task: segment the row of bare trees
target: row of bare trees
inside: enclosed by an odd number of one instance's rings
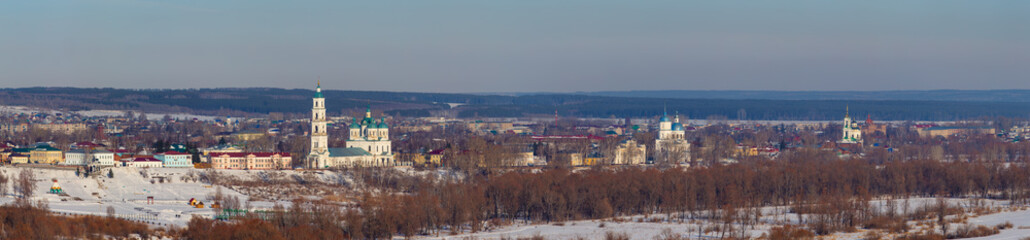
[[[797,214],[796,219],[821,234],[857,227],[883,227],[883,216],[869,206],[869,200],[879,197],[902,199],[910,197],[985,197],[1025,202],[1030,191],[1030,166],[1022,163],[1000,164],[979,162],[901,161],[877,164],[862,159],[838,160],[832,152],[807,150],[785,153],[778,161],[747,161],[737,164],[690,168],[597,168],[581,171],[563,169],[525,170],[477,174],[461,179],[422,179],[415,184],[397,185],[397,179],[367,186],[373,190],[356,199],[357,208],[342,208],[328,204],[301,203],[285,213],[308,217],[301,221],[272,220],[283,238],[294,238],[292,227],[334,232],[314,237],[385,238],[398,234],[403,236],[434,235],[449,232],[480,231],[505,222],[549,222],[582,219],[599,219],[631,215],[664,216],[665,221],[683,221],[699,220],[716,225],[720,237],[742,236],[746,228],[758,224],[763,213],[760,208],[770,206],[785,207]]]

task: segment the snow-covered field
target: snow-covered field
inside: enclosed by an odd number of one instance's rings
[[[175,169],[161,168],[144,170],[149,174],[147,179],[140,174],[141,169],[133,168],[112,168],[114,178],[107,178],[107,170],[103,170],[99,176],[87,178],[77,177],[74,170],[32,168],[4,166],[0,170],[10,178],[15,178],[22,169],[29,169],[35,172],[36,186],[35,195],[31,200],[46,202],[52,212],[71,214],[86,214],[106,216],[108,207],[113,207],[117,216],[128,219],[142,221],[157,225],[171,225],[184,226],[193,215],[210,218],[214,215],[209,198],[215,194],[219,187],[193,181],[185,182],[179,179],[193,169]],[[68,197],[47,193],[53,183],[51,179],[56,179]],[[222,188],[223,196],[237,196],[244,203],[249,197],[227,188]],[[199,199],[206,204],[205,208],[194,208],[186,203],[192,198]],[[270,208],[275,203],[257,201],[251,203],[254,208]],[[7,203],[14,201],[14,195],[0,197],[0,202]],[[237,175],[247,175],[254,174],[241,171],[226,171],[222,173]],[[163,176],[172,181],[163,183],[156,181],[155,176]],[[147,201],[149,196],[153,197],[152,204]],[[289,202],[280,202],[285,206],[289,206]]]
[[[649,219],[643,216],[623,217],[623,221],[594,220],[571,221],[558,224],[515,224],[481,232],[452,235],[442,234],[438,237],[421,237],[427,239],[511,239],[541,236],[547,239],[603,239],[607,233],[625,234],[632,239],[655,239],[667,230],[674,234],[692,239],[718,239],[718,232],[698,234],[699,223],[679,223],[675,221],[657,222],[639,221],[639,219]],[[968,223],[974,225],[983,225],[991,227],[1007,222],[1013,223],[1013,228],[1002,230],[1000,234],[976,239],[1006,239],[1017,240],[1030,236],[1030,209],[1025,210],[1007,211],[969,218]],[[747,229],[746,233],[753,239],[768,233],[771,228],[785,224],[799,224],[795,214],[785,212],[786,207],[764,207],[763,211],[762,224]],[[920,207],[935,204],[936,198],[912,198],[907,200],[894,200],[895,210],[900,213],[905,211],[912,212]],[[837,233],[821,239],[862,239],[868,230],[859,229],[856,233]],[[980,206],[1000,209],[1010,207],[1006,201],[983,200]],[[949,205],[970,208],[974,204],[967,199],[946,199]],[[873,207],[883,211],[887,210],[888,200],[875,200],[870,202]],[[884,234],[886,240],[899,234]],[[651,218],[660,218],[664,215],[652,215]],[[713,226],[710,222],[700,227]],[[960,224],[952,224],[952,230]],[[921,229],[913,226],[913,232]],[[909,204],[907,208],[903,207],[905,203]],[[913,221],[909,225],[916,225]],[[745,227],[738,224],[736,227]]]

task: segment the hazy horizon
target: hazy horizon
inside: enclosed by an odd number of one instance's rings
[[[287,2],[265,1],[184,1],[104,0],[96,1],[0,1],[0,53],[0,82],[5,87],[53,86],[57,87],[176,88],[268,87],[309,90],[319,78],[325,89],[457,93],[492,93],[684,90],[835,91],[1030,89],[1030,29],[1025,27],[1030,21],[1030,1],[879,1],[841,2],[807,1],[749,2],[723,1],[566,1],[560,2],[504,1],[362,2],[324,1]]]

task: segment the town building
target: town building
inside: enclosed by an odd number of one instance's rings
[[[291,164],[291,157],[289,153],[279,152],[244,152],[240,153],[212,153],[210,161],[212,168],[221,169],[261,170],[284,169],[290,168]]]
[[[84,165],[88,164],[87,158],[89,154],[84,150],[80,149],[76,149],[65,152],[65,158],[64,162],[61,162],[60,165]]]
[[[639,144],[634,140],[630,139],[624,141],[620,143],[616,149],[612,165],[613,164],[629,165],[638,164],[644,164],[646,159],[646,146],[643,144]]]
[[[871,115],[867,115],[867,118],[864,125],[862,127],[862,135],[867,137],[874,136],[886,136],[886,132],[887,124],[881,124],[876,123],[871,119]]]
[[[192,154],[175,151],[166,151],[168,152],[159,153],[154,155],[154,158],[160,160],[162,163],[163,167],[170,168],[189,168],[193,167]]]
[[[311,124],[311,151],[308,158],[309,168],[325,168],[362,166],[369,167],[382,167],[395,165],[389,134],[389,128],[384,117],[378,122],[372,117],[371,108],[367,108],[365,116],[360,122],[355,117],[349,127],[349,137],[344,148],[329,148],[328,143],[327,124],[325,112],[325,99],[318,83],[313,100]]]
[[[930,127],[922,128],[917,128],[917,133],[922,137],[946,137],[956,135],[975,135],[980,134],[985,135],[989,134],[992,135],[996,133],[995,129],[991,127],[981,126],[934,126]]]
[[[95,150],[90,154],[92,154],[93,164],[101,166],[115,166],[115,156],[114,152],[103,150]]]
[[[64,156],[63,152],[59,149],[53,147],[48,144],[37,144],[37,146],[33,148],[28,148],[29,161],[30,163],[45,164],[56,164],[64,162]]]
[[[237,146],[231,145],[216,145],[218,146],[207,147],[209,148],[205,148],[198,150],[205,156],[210,156],[210,154],[215,153],[239,153],[243,152],[243,149]]]
[[[16,153],[12,153],[9,157],[10,163],[15,164],[25,164],[29,163],[29,155],[24,154],[15,152]]]
[[[152,157],[137,157],[126,163],[130,167],[145,168],[158,168],[162,167],[162,161]]]
[[[89,128],[83,123],[51,123],[47,124],[36,124],[32,126],[40,129],[52,132],[57,132],[67,134],[71,134],[80,131],[84,131]]]

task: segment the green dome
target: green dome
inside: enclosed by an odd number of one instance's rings
[[[314,98],[324,98],[323,94],[321,92],[317,92],[314,94]]]
[[[349,126],[352,129],[356,129],[360,128],[360,125],[358,123],[356,117]]]
[[[380,128],[388,128],[388,126],[385,120],[385,117],[383,117],[380,122],[378,126]]]

